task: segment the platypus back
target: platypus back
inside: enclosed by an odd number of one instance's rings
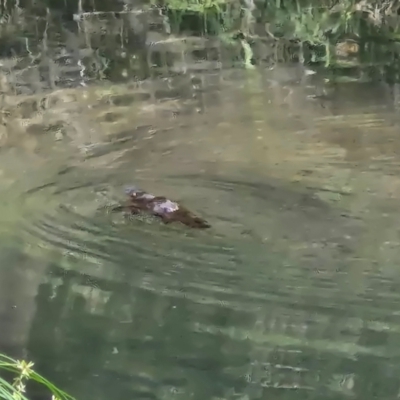
[[[162,219],[164,223],[179,222],[189,227],[200,229],[209,228],[210,226],[207,221],[195,215],[187,209],[176,202],[170,200],[163,196],[155,196],[142,190],[135,186],[130,186],[125,189],[125,193],[129,196],[129,201],[127,207],[132,213],[136,214],[141,211],[144,212],[148,212]]]

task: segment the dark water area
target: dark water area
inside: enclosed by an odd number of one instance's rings
[[[297,64],[268,64],[274,48],[258,47],[262,60],[252,69],[244,69],[237,46],[228,46],[215,38],[162,36],[163,16],[156,9],[148,13],[128,12],[121,6],[121,16],[84,13],[69,19],[60,11],[23,15],[24,32],[17,31],[1,46],[2,124],[0,128],[0,352],[34,361],[38,371],[78,399],[327,399],[396,399],[400,394],[399,347],[400,320],[399,273],[400,150],[398,128],[398,85],[371,78],[370,67],[358,66],[351,71],[352,82],[333,82],[331,69]],[[110,210],[125,200],[124,188],[130,184],[180,202],[211,224],[210,230],[193,230],[175,223],[166,225],[150,215],[128,216]],[[33,400],[51,397],[35,388],[30,394]]]

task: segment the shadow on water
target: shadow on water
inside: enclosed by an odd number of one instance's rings
[[[2,183],[4,190],[1,213],[2,235],[0,294],[0,319],[5,333],[0,344],[6,350],[33,358],[39,370],[79,398],[196,399],[326,398],[393,399],[399,395],[398,339],[399,333],[397,215],[397,151],[380,145],[376,127],[395,140],[396,118],[392,109],[376,102],[366,104],[358,97],[354,109],[340,109],[340,99],[327,99],[323,105],[306,97],[314,82],[285,81],[272,86],[269,71],[254,72],[232,71],[197,75],[197,96],[169,96],[181,79],[151,82],[156,95],[135,97],[126,93],[134,88],[126,84],[63,90],[44,99],[53,105],[34,118],[16,117],[50,133],[57,112],[57,137],[36,135],[28,148],[12,143],[3,147]],[[212,223],[209,231],[194,231],[178,225],[164,225],[150,216],[129,217],[109,212],[111,206],[123,200],[123,186],[135,183],[153,193],[179,200]],[[368,150],[353,158],[351,139],[356,130]],[[22,163],[28,153],[35,167]]]

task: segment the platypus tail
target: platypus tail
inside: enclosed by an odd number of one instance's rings
[[[197,217],[194,217],[191,222],[193,227],[196,228],[203,229],[210,228],[211,226],[209,223],[201,218]]]

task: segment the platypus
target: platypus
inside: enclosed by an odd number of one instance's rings
[[[128,204],[114,208],[117,211],[126,210],[135,215],[144,212],[157,216],[166,224],[173,222],[180,222],[188,227],[201,229],[210,228],[209,223],[203,219],[195,215],[187,209],[176,202],[170,200],[163,196],[155,196],[136,187],[127,187],[124,192],[129,196]]]

